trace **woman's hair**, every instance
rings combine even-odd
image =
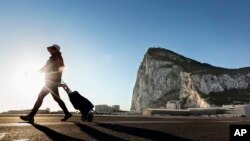
[[[58,67],[64,67],[64,62],[60,51],[58,51],[55,55],[57,61]]]
[[[48,50],[51,54],[51,56],[54,60],[55,59],[57,66],[60,72],[61,71],[62,72],[64,68],[64,62],[61,54],[62,54],[60,51],[60,50],[53,46],[52,46],[48,48]]]
[[[57,61],[57,64],[59,68],[64,66],[64,62],[61,54],[62,54],[59,50],[53,47],[49,48],[52,50],[54,50],[52,54],[51,52],[52,57]]]
[[[60,51],[59,51],[53,56],[56,58],[58,69],[60,72],[63,72],[64,68],[64,62]]]

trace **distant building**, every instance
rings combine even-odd
[[[112,112],[112,108],[107,105],[95,105],[95,111],[98,113],[102,113],[105,114],[103,113],[107,114]]]
[[[114,105],[112,106],[113,112],[121,111],[120,110],[120,105]]]
[[[61,110],[57,110],[59,111],[55,111],[49,112],[52,114],[63,114],[65,113]]]
[[[250,104],[245,104],[247,105],[223,105],[222,107],[227,109],[227,111],[225,115],[229,116],[238,117],[242,117],[240,116],[246,117],[250,117]]]
[[[30,109],[28,110],[10,110],[6,112],[3,112],[3,114],[28,114],[32,111]],[[50,114],[50,109],[48,108],[45,110],[39,110],[38,109],[37,114]]]
[[[105,105],[95,105],[95,110],[97,113],[106,114],[111,114],[112,112],[116,112],[120,111],[120,105],[116,105],[110,106],[103,104]]]
[[[166,105],[166,109],[180,109],[180,105],[179,101],[168,101]]]

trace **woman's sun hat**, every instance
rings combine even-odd
[[[60,51],[60,46],[56,44],[52,44],[54,45],[47,47],[47,50],[50,51],[52,49],[57,49],[55,50]]]

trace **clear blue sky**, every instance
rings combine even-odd
[[[246,0],[87,0],[0,0],[0,79],[0,111],[4,111],[14,109],[27,109],[32,108],[39,92],[43,85],[43,74],[37,74],[35,70],[43,66],[49,56],[46,47],[54,43],[58,44],[62,47],[62,51],[66,66],[63,78],[73,89],[77,90],[96,104],[121,105],[122,109],[129,110],[131,102],[133,89],[136,79],[137,71],[145,53],[149,47],[158,46],[166,48],[193,59],[220,67],[234,68],[250,66],[250,25],[250,1]],[[53,110],[59,110],[59,106],[53,100],[51,96],[45,98],[42,108],[50,107]],[[61,96],[71,111],[73,109],[65,93],[61,90]]]

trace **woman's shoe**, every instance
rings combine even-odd
[[[60,120],[62,121],[67,121],[71,116],[72,118],[72,114],[70,113],[69,113],[65,115],[63,119]]]
[[[28,115],[24,116],[20,116],[20,120],[21,119],[25,121],[28,121],[30,123],[34,123],[34,117],[32,117]]]

